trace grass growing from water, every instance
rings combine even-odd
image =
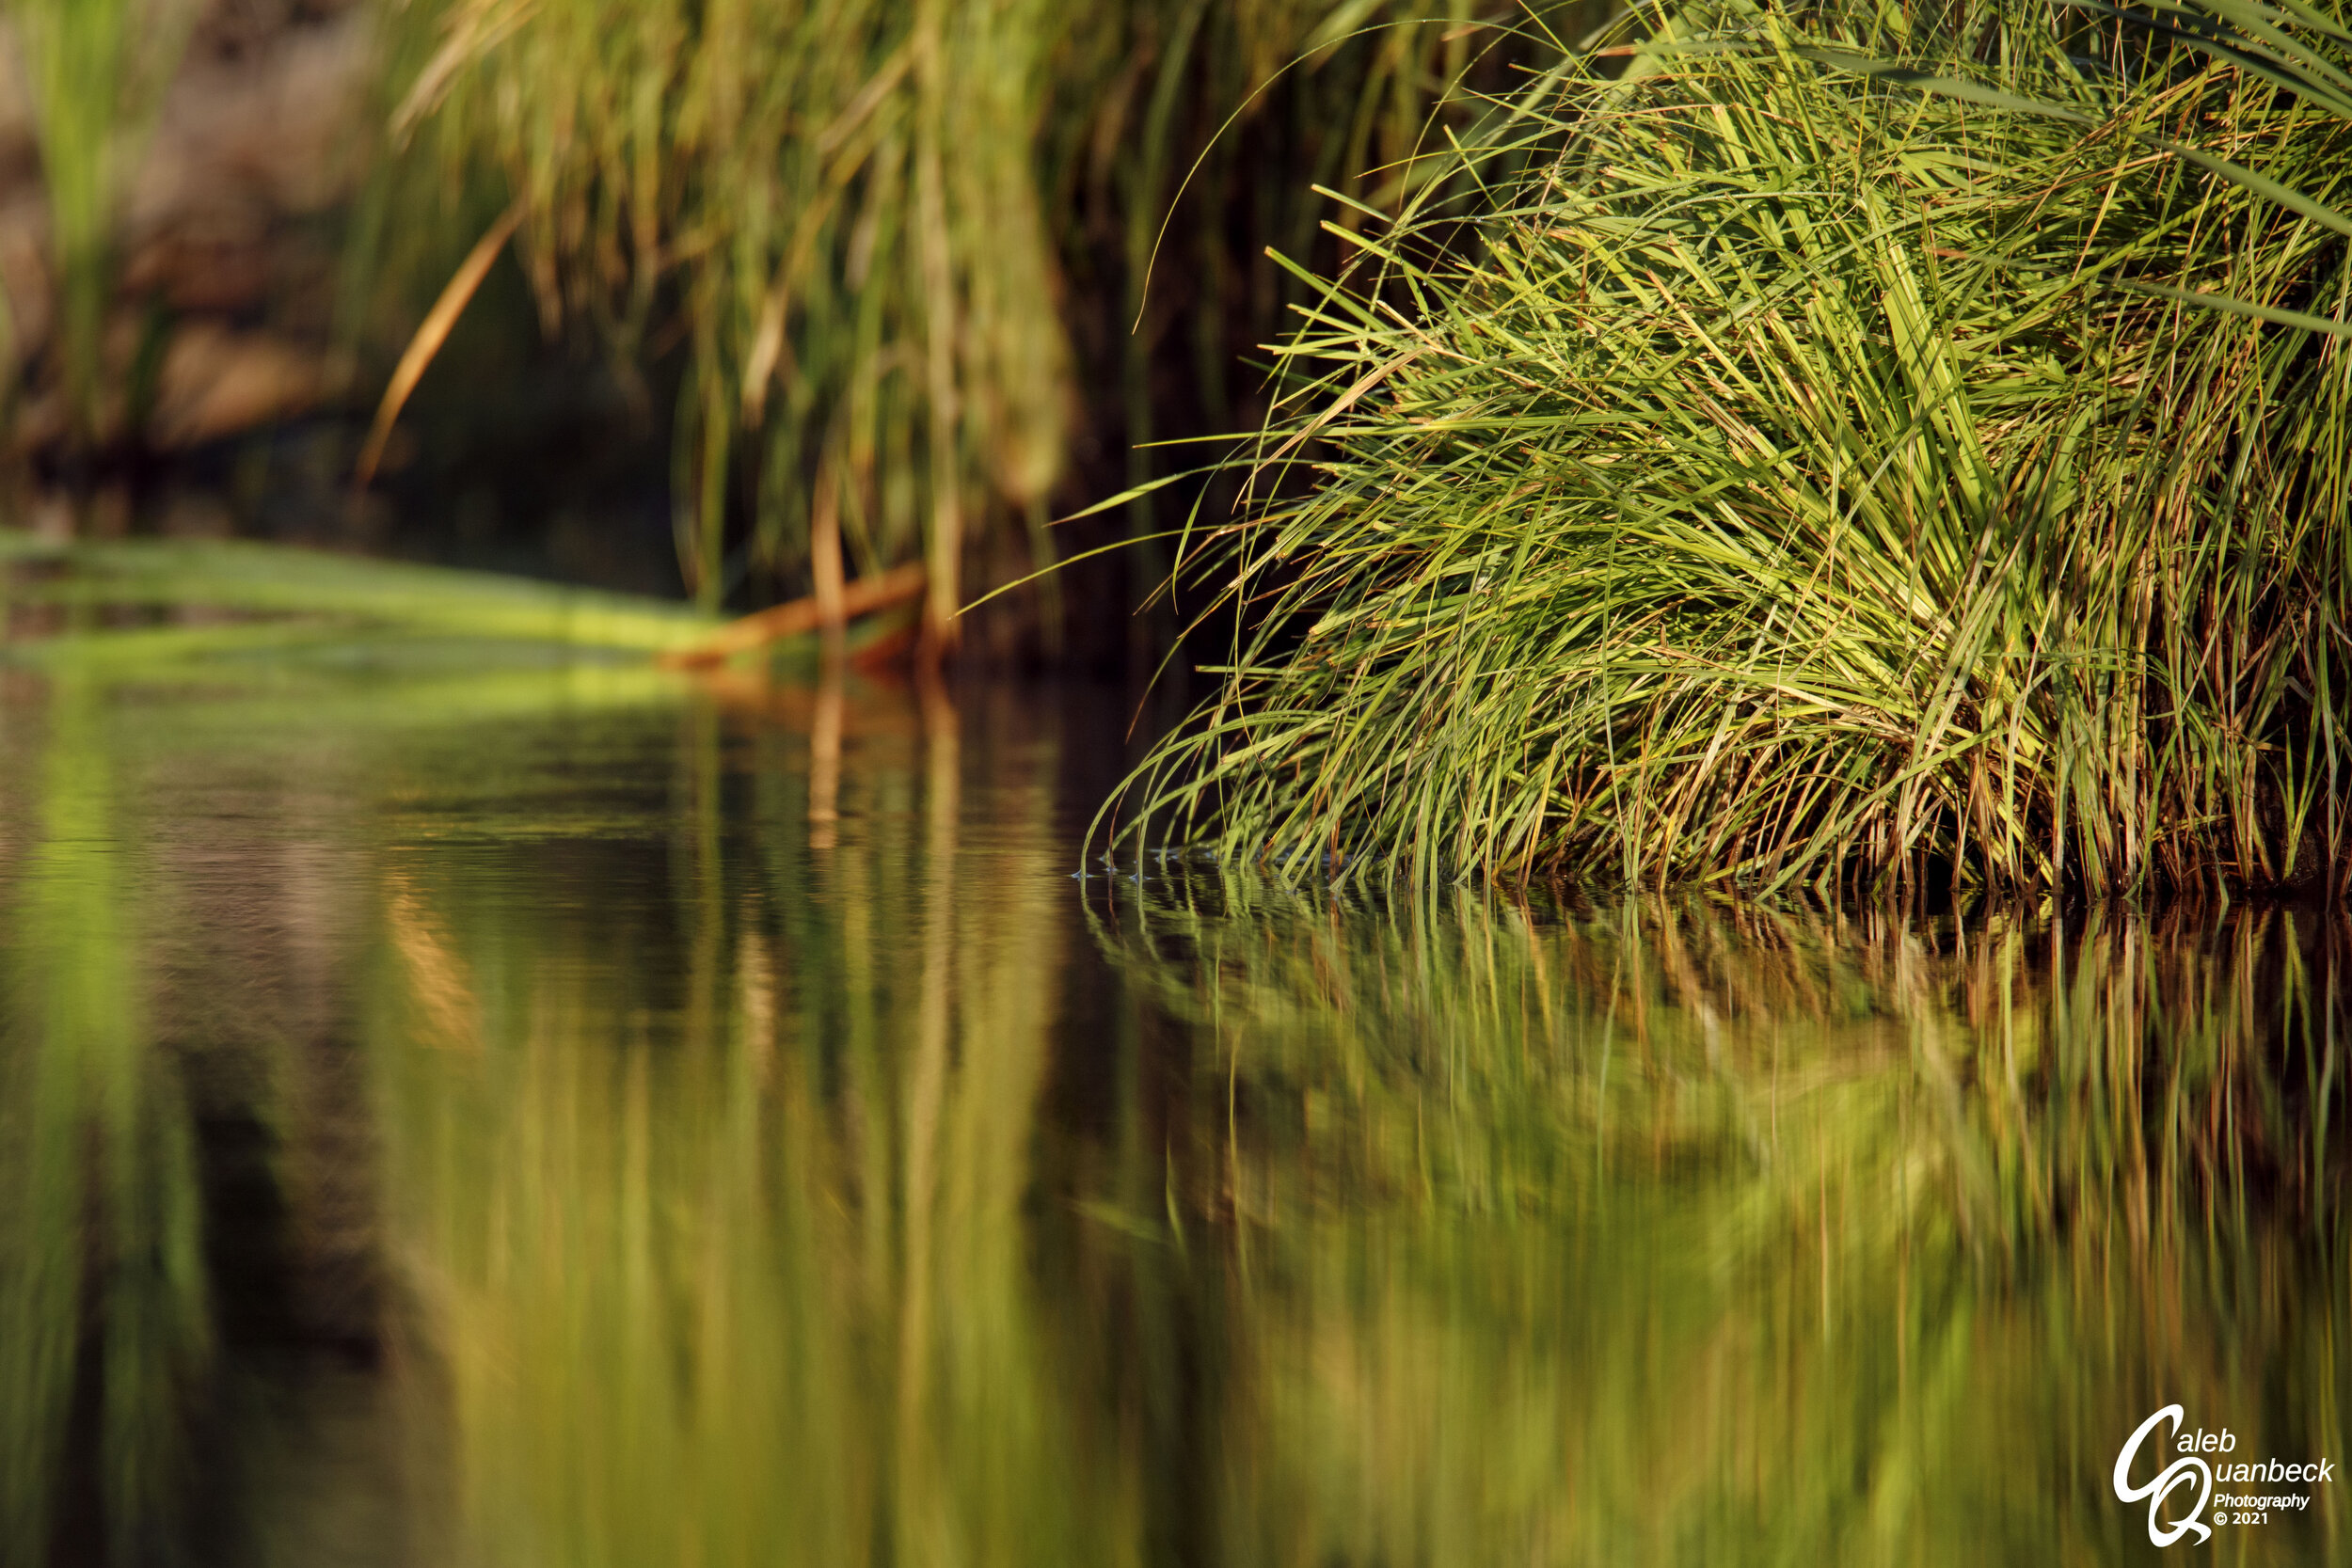
[[[1762,887],[2170,887],[2341,878],[2352,505],[2344,184],[2352,157],[2352,40],[2337,11],[2215,3],[2122,20],[2017,3],[1977,15],[1963,33],[1838,6],[1796,16],[1709,5],[1663,15],[1517,107],[1548,153],[1482,200],[1475,253],[1444,247],[1458,215],[1425,205],[1376,237],[1282,351],[1295,388],[1259,451],[1260,504],[1192,562],[1251,622],[1196,725],[1163,749],[1140,793],[1231,855],[1344,860],[1416,877],[1558,870],[1636,884],[1707,878]]]

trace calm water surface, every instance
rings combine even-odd
[[[2352,1459],[2352,1258],[2345,1225],[2344,933],[2308,911],[1994,914],[1911,923],[1675,900],[1520,902],[1463,893],[1381,905],[1192,872],[1074,878],[1077,831],[1127,756],[1120,703],[1089,693],[678,686],[628,671],[492,666],[458,657],[156,686],[61,670],[0,676],[0,1562],[322,1565],[2028,1563],[2155,1561],[2146,1510],[2111,1494],[2118,1446],[2165,1402],[2252,1457]],[[2246,1563],[2345,1561],[2352,1525],[2341,1479],[2300,1513],[2172,1548]]]

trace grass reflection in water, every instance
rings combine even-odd
[[[69,675],[56,689],[30,801],[8,801],[31,841],[17,860],[5,970],[8,1014],[0,1039],[0,1560],[33,1562],[59,1522],[55,1477],[69,1427],[79,1423],[95,1436],[72,1503],[124,1522],[121,1547],[154,1554],[168,1544],[149,1537],[146,1522],[168,1517],[170,1498],[184,1479],[175,1419],[210,1349],[190,1121],[174,1068],[150,1050],[138,982],[135,873],[112,827],[114,784],[103,750],[93,743],[98,694]],[[8,722],[0,742],[18,742],[22,723]]]
[[[2344,1101],[2335,1049],[2342,930],[2285,912],[1900,924],[1659,901],[1572,910],[1549,918],[1475,897],[1372,913],[1227,886],[1150,901],[1111,946],[1167,1010],[1198,1020],[1227,1091],[1195,1118],[1195,1207],[1222,1207],[1254,1332],[1232,1346],[1239,1400],[1228,1414],[1227,1555],[1247,1561],[2070,1561],[2129,1556],[2139,1522],[2106,1493],[2116,1447],[2148,1411],[2174,1400],[2258,1455],[2344,1450],[2342,1158],[2327,1135]],[[2305,1529],[2246,1538],[2249,1560],[2298,1561],[2341,1546],[2342,1510],[2324,1495]]]
[[[986,693],[673,692],[568,684],[538,711],[385,689],[347,707],[144,708],[62,677],[5,710],[7,1024],[0,1425],[8,1559],[524,1563],[2106,1562],[2146,1553],[2144,1517],[2106,1493],[2116,1445],[2170,1400],[2254,1455],[2347,1454],[2340,927],[2285,910],[1883,921],[1697,902],[1520,904],[1472,894],[1379,908],[1207,876],[1076,881],[1057,771],[1093,745],[1099,719]],[[224,1200],[222,1126],[260,1129],[299,1302],[256,1335],[248,1206]],[[2249,1562],[2340,1556],[2344,1513],[2324,1487],[2311,1515],[2229,1537]],[[358,1428],[366,1464],[321,1468],[322,1433]],[[373,1346],[330,1379],[319,1345]]]

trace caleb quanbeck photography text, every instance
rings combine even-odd
[[[2162,1547],[2191,1534],[2201,1543],[2212,1534],[2201,1517],[2210,1502],[2215,1525],[2265,1523],[2272,1511],[2301,1511],[2310,1505],[2311,1494],[2258,1495],[2216,1494],[2216,1485],[2321,1484],[2334,1480],[2333,1459],[2297,1460],[2208,1460],[2205,1455],[2229,1456],[2238,1448],[2231,1430],[2180,1432],[2184,1409],[2175,1403],[2149,1416],[2124,1443],[2116,1461],[2113,1488],[2120,1500],[2148,1502],[2150,1541]],[[2154,1435],[2156,1427],[2169,1423],[2173,1458],[2146,1481],[2136,1483],[2131,1480],[2140,1449],[2147,1446],[2161,1457],[2166,1441]],[[2176,1518],[2165,1518],[2176,1492],[2189,1504]]]

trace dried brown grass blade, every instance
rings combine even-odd
[[[693,668],[714,664],[732,655],[818,629],[825,622],[825,608],[817,595],[785,603],[726,624],[706,640],[691,647],[662,655],[659,662],[669,668]],[[838,594],[839,614],[844,620],[910,602],[923,595],[928,577],[923,563],[912,562],[842,586]]]
[[[522,209],[518,200],[489,229],[456,270],[408,344],[393,372],[355,469],[354,485],[363,487],[371,482],[382,459],[396,419],[496,259],[519,224]]]

